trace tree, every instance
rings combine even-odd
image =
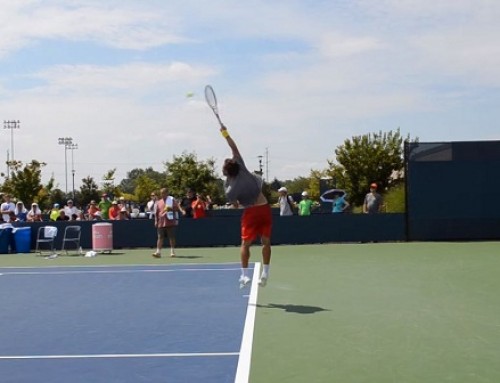
[[[166,171],[167,175],[166,182],[171,194],[177,196],[184,196],[186,189],[191,188],[206,195],[210,195],[214,203],[221,203],[224,199],[220,181],[215,174],[215,159],[210,159],[203,161],[198,161],[196,154],[183,152],[181,156],[174,156],[173,161],[165,163]]]
[[[11,170],[10,177],[6,179],[3,185],[3,190],[24,202],[25,206],[30,206],[32,202],[37,202],[42,209],[47,205],[49,198],[48,193],[44,192],[44,187],[41,182],[41,170],[45,163],[32,160],[31,162],[23,166],[23,162],[17,161],[11,164]],[[48,182],[53,186],[53,180]]]
[[[124,193],[133,194],[138,186],[138,182],[139,178],[143,177],[147,177],[154,183],[160,185],[166,182],[166,174],[156,171],[151,167],[147,167],[149,168],[141,169],[137,168],[132,170],[127,173],[127,177],[120,182],[119,186],[120,190]],[[139,198],[141,196],[135,196]]]
[[[150,193],[153,192],[159,193],[159,189],[161,188],[161,184],[152,178],[145,174],[141,174],[135,181],[136,186],[134,192],[138,202],[142,202],[147,203],[150,198]]]
[[[403,139],[398,128],[395,132],[391,131],[386,133],[382,132],[353,137],[345,140],[343,145],[339,146],[335,151],[337,164],[332,161],[328,161],[330,167],[327,171],[328,175],[336,180],[337,187],[345,189],[349,195],[349,199],[358,206],[363,203],[364,197],[368,190],[370,183],[374,182],[379,185],[379,190],[384,190],[391,184],[394,174],[399,174],[402,170],[404,166],[403,151]]]
[[[86,206],[92,200],[99,201],[99,193],[98,186],[94,179],[90,175],[81,180],[83,184],[80,186],[80,190],[81,198],[80,203],[82,207]]]
[[[120,195],[120,192],[118,187],[116,187],[114,182],[115,178],[116,168],[112,169],[110,169],[103,177],[103,184],[102,191],[114,197],[115,196]]]

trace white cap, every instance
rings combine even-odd
[[[278,190],[278,192],[285,192],[286,193],[287,192],[287,188],[285,187],[280,187]]]
[[[307,191],[303,191],[302,194],[302,196],[308,196],[308,192]]]

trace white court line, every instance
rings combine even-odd
[[[258,279],[260,275],[260,271],[261,263],[255,263],[250,295],[248,303],[247,312],[243,334],[235,381],[235,383],[248,383],[249,379],[252,351],[253,339],[258,291]]]
[[[187,266],[194,265],[191,263],[186,263],[164,264],[157,264],[145,263],[143,264],[107,264],[97,265],[93,264],[85,265],[65,265],[25,266],[1,266],[0,269],[54,269],[69,268],[67,269],[76,268],[74,269],[83,268],[123,268],[146,267],[160,267],[183,266]],[[225,265],[235,265],[240,267],[240,262],[221,262],[219,263],[201,263],[201,265],[210,265],[214,266]]]
[[[215,271],[233,271],[242,269],[238,267],[239,268],[186,268],[164,269],[149,269],[115,270],[77,270],[55,271],[5,271],[0,275],[58,275],[91,274],[120,274],[143,273],[166,273],[182,271],[183,272],[192,272]]]
[[[15,360],[28,359],[32,360],[45,359],[97,359],[104,358],[102,359],[111,358],[146,358],[159,357],[163,358],[178,357],[210,357],[233,356],[239,355],[239,352],[219,352],[217,353],[161,353],[139,354],[92,354],[70,355],[36,355],[14,356],[0,356],[0,360]]]

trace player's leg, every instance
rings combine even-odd
[[[160,258],[161,256],[161,250],[163,246],[164,239],[165,233],[165,228],[157,228],[157,247],[156,251],[151,255],[156,258]]]
[[[259,230],[261,238],[262,248],[263,269],[259,280],[259,284],[261,287],[265,287],[267,283],[269,276],[269,272],[271,257],[271,242],[272,220],[272,214],[271,209],[269,205],[263,205],[259,214],[259,218],[260,226]]]
[[[261,238],[262,246],[262,250],[263,268],[262,273],[259,280],[259,284],[261,287],[265,287],[267,283],[268,277],[269,279],[269,274],[271,255],[271,241],[269,237],[262,236]]]
[[[240,284],[240,288],[242,288],[249,284],[251,280],[248,269],[249,264],[250,252],[250,247],[253,241],[247,240],[242,239],[240,250],[241,270],[241,275],[239,280]]]
[[[171,257],[175,257],[176,256],[175,252],[176,240],[175,232],[176,228],[174,225],[173,227],[169,227],[167,230],[167,234],[169,239],[170,249],[170,255]]]

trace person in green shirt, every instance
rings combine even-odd
[[[50,212],[49,219],[52,221],[56,221],[59,216],[60,205],[57,203],[56,202],[53,206],[53,207]]]
[[[305,192],[302,192],[302,199],[299,203],[298,205],[299,209],[299,215],[302,216],[307,216],[311,215],[312,208],[313,206],[313,202],[309,197],[309,195],[307,191],[303,191]]]
[[[106,193],[105,192],[102,196],[101,200],[98,205],[99,210],[101,213],[101,217],[104,221],[105,220],[109,219],[109,215],[108,212],[110,208],[112,203]]]

